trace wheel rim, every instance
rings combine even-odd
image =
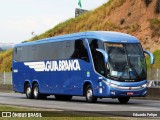
[[[38,95],[38,88],[36,86],[34,89],[34,96],[37,97]]]
[[[90,88],[87,92],[87,98],[89,101],[92,97],[92,90]]]
[[[28,86],[26,92],[27,96],[30,96],[31,94],[31,88],[29,87]]]

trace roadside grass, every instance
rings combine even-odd
[[[0,117],[0,120],[20,120],[18,119],[25,120],[34,120],[32,119],[37,120],[103,120],[101,119],[106,120],[124,120],[121,118],[122,119],[117,118],[105,117],[96,117],[93,115],[94,117],[83,117],[83,114],[79,113],[70,113],[66,115],[68,117],[63,117],[65,116],[65,112],[63,115],[63,112],[53,112],[54,116],[57,116],[55,117],[48,117],[30,118],[32,117],[28,118],[17,118],[19,117],[15,118],[14,117],[10,118],[5,118]],[[5,105],[0,105],[0,111],[3,112],[21,112],[30,111],[28,112],[32,111],[33,113],[33,110],[36,114],[36,112],[45,111],[44,109],[36,108],[36,109],[25,107],[20,107]],[[76,115],[79,117],[74,117]],[[91,116],[92,116],[92,115],[88,115]]]

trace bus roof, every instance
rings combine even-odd
[[[77,39],[90,38],[102,40],[104,42],[121,43],[140,43],[138,39],[135,37],[128,34],[118,32],[104,31],[90,31],[86,32],[82,32],[70,34],[63,35],[47,38],[31,42],[26,42],[15,45],[15,47],[18,46],[22,46],[31,45],[44,43],[53,42],[57,42],[67,40],[73,40]]]

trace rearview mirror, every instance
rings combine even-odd
[[[103,54],[105,63],[108,63],[108,55],[106,51],[101,49],[97,49],[95,50]]]
[[[151,62],[150,60],[151,64],[154,64],[154,56],[151,52],[144,50],[144,54],[145,53],[150,56]]]

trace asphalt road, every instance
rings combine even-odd
[[[0,104],[7,105],[23,106],[27,107],[36,108],[43,108],[43,110],[45,109],[61,111],[79,111],[104,112],[111,111],[116,113],[116,111],[122,112],[121,111],[127,112],[130,111],[138,111],[142,112],[147,111],[153,112],[160,111],[160,101],[152,100],[144,100],[130,99],[129,103],[127,104],[120,104],[117,99],[103,98],[105,99],[98,99],[97,103],[88,103],[85,101],[85,97],[73,97],[71,101],[59,101],[54,98],[54,96],[46,97],[48,98],[44,100],[26,99],[26,98],[25,94],[15,93],[0,93]],[[160,112],[159,113],[160,115]]]

